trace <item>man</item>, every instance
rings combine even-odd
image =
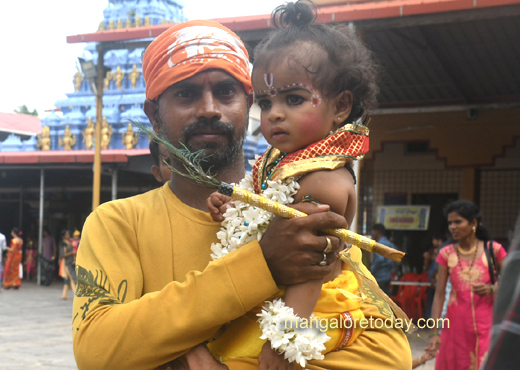
[[[49,230],[46,228],[43,229],[42,246],[42,256],[48,260],[50,260],[54,261],[56,257],[57,253],[56,245],[54,237],[53,237],[49,234]]]
[[[4,251],[8,250],[5,248],[7,247],[6,243],[6,239],[4,234],[0,233],[0,282],[4,281],[3,280],[4,268],[5,261],[4,256]]]
[[[390,285],[391,275],[393,267],[393,263],[391,260],[377,254],[373,254],[372,257],[371,272],[376,280],[380,288],[388,295],[390,295]],[[382,224],[374,224],[371,231],[372,238],[379,243],[390,247],[395,249],[394,245],[386,236],[386,227]]]
[[[171,172],[170,168],[166,165],[164,161],[169,161],[168,154],[166,150],[163,146],[152,140],[149,145],[150,151],[155,164],[151,166],[152,173],[157,181],[162,184],[170,180],[171,176]]]
[[[220,227],[206,211],[206,199],[213,190],[199,186],[188,179],[173,172],[172,180],[159,189],[133,197],[103,204],[90,215],[85,224],[77,261],[78,285],[73,311],[73,343],[78,369],[225,369],[258,369],[258,361],[249,359],[230,360],[223,364],[215,361],[203,343],[216,337],[224,324],[245,314],[258,304],[278,293],[278,287],[321,278],[330,272],[330,266],[343,246],[339,239],[331,237],[333,253],[327,254],[327,265],[319,266],[327,241],[317,230],[347,226],[344,219],[328,210],[328,206],[299,205],[299,209],[312,214],[306,218],[273,220],[260,242],[252,242],[229,254],[210,263],[210,244],[217,241],[216,234]],[[231,31],[215,22],[189,21],[172,27],[161,35],[147,48],[143,60],[143,74],[146,84],[145,111],[154,129],[177,146],[179,141],[192,150],[201,150],[206,168],[228,183],[240,181],[244,174],[242,146],[246,131],[248,110],[252,102],[248,57],[244,45]],[[343,350],[331,354],[333,364],[348,361],[355,366],[378,347],[378,338],[363,338],[348,358]],[[394,354],[394,342],[407,344],[401,331],[391,331],[398,336],[381,331],[380,335],[391,339],[380,348],[386,365],[401,361],[402,353]],[[323,368],[309,365],[313,370]],[[173,165],[182,170],[175,160]]]

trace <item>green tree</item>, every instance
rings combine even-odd
[[[31,112],[28,108],[25,104],[20,106],[16,109],[14,111],[15,113],[32,115],[34,116],[38,116],[38,113],[36,109],[35,109],[32,111]]]

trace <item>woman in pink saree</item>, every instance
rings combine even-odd
[[[446,284],[449,275],[452,286],[445,322],[440,335],[438,327],[434,328],[430,336],[429,350],[439,350],[436,361],[435,370],[477,370],[487,353],[491,333],[494,293],[497,289],[496,272],[500,271],[506,252],[500,244],[495,242],[490,243],[488,233],[481,224],[481,215],[477,205],[467,200],[459,200],[447,205],[445,210],[448,220],[448,226],[455,243],[444,247],[440,250],[436,260],[439,264],[438,280],[432,310],[432,317],[436,322],[440,317],[444,300]],[[489,249],[489,264],[484,246]],[[495,258],[496,264],[494,267],[491,255]],[[490,265],[494,281],[490,273]]]
[[[5,266],[5,271],[3,287],[6,289],[13,288],[17,289],[21,286],[20,269],[20,265],[22,261],[22,253],[23,241],[20,237],[21,233],[18,228],[14,228],[11,232],[12,239],[8,248],[7,246],[7,258]]]

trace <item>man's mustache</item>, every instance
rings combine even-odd
[[[234,136],[236,131],[234,125],[220,121],[214,121],[200,120],[196,122],[189,125],[184,128],[182,133],[185,144],[191,139],[195,131],[201,130],[205,130],[218,131],[226,135],[231,140]]]

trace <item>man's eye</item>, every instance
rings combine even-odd
[[[221,88],[220,94],[224,96],[228,96],[232,95],[237,91],[232,87],[226,87],[222,89]]]
[[[288,95],[286,98],[287,103],[290,105],[298,105],[303,103],[305,99],[297,95]]]
[[[265,110],[270,108],[271,106],[271,102],[269,100],[265,100],[265,99],[257,102],[257,103],[261,110]]]
[[[194,93],[192,91],[188,90],[181,90],[176,93],[176,96],[182,98],[187,99],[185,98],[190,98],[194,96]]]

